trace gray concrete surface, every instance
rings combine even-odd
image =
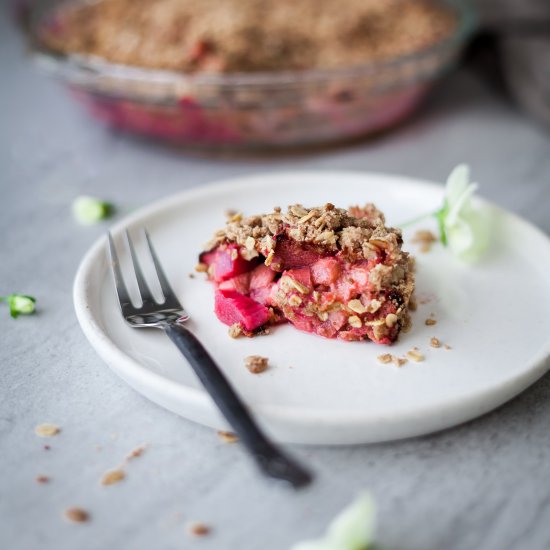
[[[72,305],[71,285],[79,260],[92,242],[105,231],[105,224],[87,228],[76,225],[70,215],[71,199],[85,192],[112,200],[123,212],[183,189],[237,174],[295,169],[355,169],[388,172],[441,180],[458,161],[469,161],[482,194],[550,232],[550,136],[466,71],[455,74],[438,87],[423,112],[398,131],[371,142],[315,153],[258,159],[193,157],[109,133],[91,123],[58,85],[36,72],[25,58],[21,41],[3,16],[0,29],[0,294],[17,291],[37,296],[39,309],[36,316],[11,320],[5,308],[0,309],[0,548],[75,550],[148,549],[285,550],[295,541],[320,534],[328,521],[362,489],[371,489],[379,505],[378,543],[387,550],[550,549],[550,379],[549,375],[504,407],[466,425],[431,436],[387,444],[340,448],[293,448],[319,472],[316,484],[298,495],[260,480],[238,445],[225,445],[209,430],[172,415],[142,398],[110,372],[89,346],[77,324]],[[117,486],[103,488],[98,481],[105,470],[117,466],[130,450],[145,442],[150,446],[144,455],[129,465],[127,479]],[[61,519],[62,510],[74,504],[88,509],[93,517],[88,524],[70,524]],[[213,527],[212,535],[196,542],[185,535],[185,523],[199,519]],[[42,421],[60,424],[63,433],[47,442],[35,436],[32,429]],[[49,485],[35,483],[38,474],[52,476]]]

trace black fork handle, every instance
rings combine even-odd
[[[262,472],[271,477],[289,482],[295,489],[308,485],[312,479],[311,474],[299,464],[285,455],[270,441],[265,436],[252,418],[246,407],[236,393],[218,366],[197,338],[185,327],[178,323],[172,323],[163,327],[166,333],[190,363],[199,379],[239,438],[252,455]]]

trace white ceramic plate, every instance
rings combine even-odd
[[[424,434],[462,423],[501,405],[539,378],[549,368],[550,342],[550,242],[547,236],[526,222],[495,207],[489,207],[495,232],[491,250],[482,262],[472,267],[459,262],[438,244],[428,254],[417,254],[417,294],[421,305],[413,316],[413,329],[390,348],[368,342],[346,343],[303,333],[288,325],[275,328],[269,336],[232,340],[213,312],[213,288],[201,275],[191,278],[200,248],[224,222],[227,208],[236,208],[250,215],[297,202],[312,206],[330,201],[341,207],[372,201],[386,213],[387,223],[395,225],[441,205],[443,187],[401,177],[360,173],[313,173],[305,172],[259,175],[234,179],[184,192],[168,198],[127,217],[113,228],[115,236],[126,226],[139,237],[138,227],[147,227],[175,290],[192,317],[191,327],[212,354],[265,429],[279,440],[311,444],[351,444],[388,440]],[[107,262],[104,238],[94,245],[80,265],[73,290],[77,317],[90,343],[109,366],[139,392],[160,405],[187,418],[218,429],[228,428],[178,350],[160,331],[131,329],[122,322]],[[404,354],[416,345],[427,358],[421,363],[410,362],[401,368],[376,362],[380,353]],[[252,375],[243,365],[243,357],[253,354],[269,356],[271,366],[264,374]],[[432,335],[452,347],[451,351],[429,347]],[[405,234],[405,247],[417,253],[410,239],[416,228]],[[433,312],[438,324],[426,327],[425,319]],[[430,220],[417,227],[432,229]],[[119,234],[118,245],[124,251]]]

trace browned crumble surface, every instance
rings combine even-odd
[[[396,0],[278,0],[100,0],[67,7],[55,28],[58,32],[43,32],[42,41],[57,52],[88,54],[105,58],[113,62],[144,67],[190,72],[251,72],[265,70],[328,68],[388,59],[401,55],[417,52],[433,45],[450,35],[456,27],[456,17],[449,8],[427,0],[410,1]]]
[[[253,374],[258,374],[264,372],[268,367],[268,358],[257,355],[253,355],[245,358],[244,360],[246,368]]]

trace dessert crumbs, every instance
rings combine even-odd
[[[208,266],[205,264],[201,262],[195,266],[195,271],[201,273],[206,273],[208,270]]]
[[[445,350],[450,350],[453,348],[447,344],[443,344],[445,345],[443,346]]]
[[[225,431],[218,431],[217,434],[220,439],[225,443],[232,444],[238,442],[238,436],[235,434],[231,432]]]
[[[123,469],[115,469],[105,473],[101,480],[101,485],[107,486],[115,484],[125,479],[126,475]]]
[[[40,484],[46,484],[50,482],[50,477],[45,475],[38,475],[40,476],[36,476],[35,481]]]
[[[211,531],[211,527],[203,523],[199,522],[193,522],[187,525],[187,531],[192,536],[200,537],[208,535]]]
[[[46,423],[35,426],[35,434],[41,437],[51,437],[59,434],[61,430],[57,425]]]
[[[47,444],[43,446],[43,448],[45,451],[49,451],[51,449],[50,445],[47,445]]]
[[[253,374],[258,374],[264,372],[268,367],[268,363],[269,361],[267,357],[263,357],[258,355],[252,355],[245,358],[244,360],[246,368]]]
[[[229,327],[228,332],[229,336],[234,339],[238,338],[243,335],[243,331],[241,325],[237,323],[235,323]]]
[[[392,356],[392,361],[395,366],[400,367],[402,366],[408,362],[408,359],[404,357]]]
[[[425,321],[425,325],[429,326],[433,326],[437,324],[437,320],[432,318],[427,318]]]
[[[196,276],[192,273],[189,273],[188,276],[190,279],[194,279],[195,277]]]
[[[416,347],[411,350],[409,350],[406,354],[407,358],[415,362],[419,362],[424,361],[425,358],[423,354],[419,352],[419,351]]]
[[[129,461],[141,456],[145,451],[147,447],[146,445],[143,445],[136,448],[129,453],[126,458],[126,461]]]
[[[79,507],[72,507],[65,510],[63,516],[68,520],[72,522],[79,523],[87,522],[90,518],[90,514],[85,510]]]
[[[439,348],[441,347],[441,343],[439,339],[435,337],[432,337],[430,341],[430,343],[431,347],[435,348]]]
[[[419,249],[421,253],[426,253],[430,251],[433,244],[439,240],[432,231],[428,230],[418,230],[414,235],[411,242],[419,245]]]
[[[391,354],[387,353],[386,354],[382,354],[377,356],[377,360],[381,363],[386,364],[392,362],[393,357]]]

